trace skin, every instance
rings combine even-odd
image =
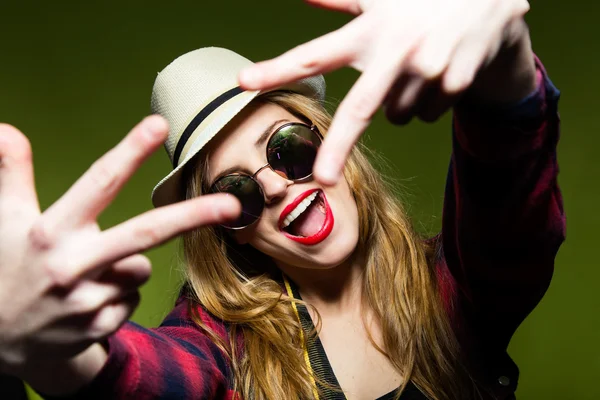
[[[1,275],[0,302],[12,306],[0,308],[0,372],[20,377],[47,394],[64,394],[73,391],[95,376],[106,360],[106,352],[97,342],[111,334],[130,317],[139,301],[138,287],[148,279],[151,269],[149,260],[140,253],[197,226],[225,221],[239,213],[239,202],[224,196],[208,196],[144,213],[105,231],[99,229],[96,219],[103,209],[109,205],[132,174],[150,154],[160,146],[167,136],[167,125],[162,118],[154,116],[143,120],[114,148],[99,160],[55,203],[44,212],[40,211],[34,184],[31,147],[26,137],[15,128],[4,124],[0,126],[0,271]]]
[[[222,222],[239,212],[239,204],[228,197],[207,196],[144,213],[102,233],[95,218],[112,200],[140,163],[166,139],[167,126],[161,118],[153,117],[144,120],[118,145],[97,162],[58,202],[41,214],[34,186],[31,148],[25,136],[14,127],[0,124],[0,304],[11,304],[0,311],[0,372],[17,375],[44,393],[59,395],[71,393],[94,378],[107,358],[98,342],[110,335],[131,315],[137,303],[137,289],[150,275],[150,262],[139,253],[193,227]],[[306,2],[330,10],[350,13],[357,16],[344,27],[243,72],[239,82],[245,89],[264,89],[349,65],[363,73],[341,104],[316,162],[313,184],[331,192],[337,212],[352,214],[343,201],[344,183],[339,183],[346,157],[380,106],[393,123],[407,123],[413,116],[427,121],[436,119],[464,97],[494,106],[519,100],[535,89],[535,69],[528,31],[522,16],[530,9],[526,0],[311,0]],[[341,260],[346,256],[306,252],[284,245],[265,221],[256,236],[238,237],[273,256],[299,286],[304,299],[317,307],[324,320],[321,338],[343,388],[354,398],[373,398],[371,390],[398,386],[400,377],[385,369],[371,375],[373,385],[353,379],[358,373],[340,349],[341,345],[365,349],[364,332],[349,330],[364,311],[375,340],[379,341],[376,322],[370,319],[368,310],[357,310],[356,304],[360,304],[360,263]],[[331,238],[352,249],[351,241],[336,231]],[[267,170],[261,178],[269,181],[265,186],[281,185]],[[63,324],[65,316],[86,315],[75,324]],[[364,361],[379,363],[367,349],[356,352],[365,355]],[[291,257],[302,252],[302,263],[293,263]],[[274,201],[267,211],[279,208],[279,201]],[[297,188],[290,184],[285,190],[291,193]],[[366,392],[360,392],[361,384],[367,384]],[[40,361],[39,353],[49,356]]]
[[[249,227],[233,233],[237,241],[242,244],[248,243],[263,253],[272,257],[280,267],[287,270],[296,269],[323,269],[336,267],[347,259],[354,250],[358,241],[358,215],[353,197],[345,180],[341,180],[335,185],[325,188],[311,179],[297,184],[281,176],[269,168],[265,168],[256,177],[264,192],[266,205],[260,219]],[[208,148],[208,160],[209,182],[213,182],[225,170],[232,167],[247,173],[253,173],[266,163],[266,142],[257,146],[256,142],[262,132],[274,122],[283,120],[276,128],[288,122],[302,122],[284,109],[271,103],[249,107],[232,121],[214,142]],[[283,209],[302,193],[315,188],[322,189],[334,214],[334,228],[326,240],[316,245],[308,246],[295,242],[288,238],[280,231],[278,222]]]
[[[389,362],[372,344],[369,340],[364,318],[366,313],[368,328],[382,347],[381,333],[376,321],[370,318],[371,312],[360,308],[363,263],[360,255],[355,253],[359,235],[358,214],[355,201],[346,180],[342,179],[332,186],[323,186],[313,180],[300,183],[295,183],[269,169],[264,169],[256,177],[264,190],[266,205],[260,219],[254,224],[244,229],[230,232],[239,244],[249,244],[271,257],[278,267],[299,285],[302,297],[317,309],[321,318],[320,338],[341,386],[349,398],[374,399],[398,387],[402,379]],[[280,106],[269,104],[255,104],[237,116],[208,148],[208,181],[212,182],[224,171],[233,167],[238,171],[251,174],[266,163],[265,142],[257,146],[256,142],[262,132],[274,122],[282,120],[296,122],[302,122]],[[322,242],[316,245],[303,245],[288,238],[279,231],[278,222],[281,211],[301,193],[314,188],[323,189],[334,216],[335,223],[331,234]],[[356,351],[348,352],[349,347]]]
[[[383,106],[390,121],[396,123],[407,123],[414,117],[433,122],[446,112],[464,95],[472,96],[480,102],[499,104],[520,100],[535,88],[535,69],[528,30],[522,16],[530,9],[526,0],[311,0],[304,0],[309,4],[330,10],[348,13],[356,17],[342,28],[299,46],[273,59],[259,63],[242,71],[239,78],[241,86],[246,89],[268,89],[309,76],[329,72],[347,65],[363,73],[338,107],[328,134],[315,163],[314,178],[324,185],[333,185],[340,179],[347,155],[370,123],[376,111]]]
[[[312,75],[327,72],[347,65],[364,72],[341,103],[316,161],[314,175],[316,181],[324,187],[339,185],[347,156],[379,107],[384,106],[388,118],[392,123],[404,124],[416,117],[428,122],[436,120],[463,97],[494,107],[520,100],[535,89],[535,64],[527,28],[521,16],[530,8],[526,1],[463,1],[451,2],[434,0],[410,1],[311,0],[307,2],[321,7],[350,13],[358,17],[341,29],[298,47],[274,59],[257,64],[239,74],[241,86],[248,89],[268,89]],[[397,387],[403,379],[374,348],[368,339],[367,330],[382,349],[380,329],[368,310],[360,310],[362,279],[359,262],[355,261],[327,275],[314,271],[310,274],[297,273],[292,277],[299,285],[303,298],[318,310],[322,318],[320,337],[340,385],[349,399],[370,399],[378,397]],[[428,18],[433,8],[441,10],[436,16]],[[398,38],[391,51],[392,43],[385,38]],[[486,21],[485,27],[475,21]],[[348,352],[348,347],[359,351]]]

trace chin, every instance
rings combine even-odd
[[[296,267],[322,270],[335,268],[352,258],[356,250],[358,243],[358,229],[348,229],[348,227],[339,226],[335,228],[329,238],[317,246],[312,247],[309,252],[300,251],[295,253],[287,263]]]
[[[346,230],[341,237],[337,237],[327,247],[319,258],[321,259],[319,263],[322,267],[320,268],[333,268],[338,266],[351,258],[355,254],[358,244],[359,238],[358,229],[354,230],[356,231],[350,232]]]

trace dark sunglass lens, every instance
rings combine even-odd
[[[245,175],[226,175],[215,182],[211,188],[211,192],[215,193],[219,192],[232,194],[238,198],[242,206],[242,213],[238,218],[223,225],[232,228],[238,228],[250,225],[260,217],[264,207],[264,197],[261,188],[255,180]]]
[[[295,180],[303,179],[311,175],[313,166],[321,140],[317,133],[305,125],[299,124],[290,124],[282,128],[273,135],[267,146],[267,160],[274,170],[284,173],[288,179]]]

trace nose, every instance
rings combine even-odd
[[[256,175],[255,177],[262,187],[265,197],[265,202],[268,204],[273,204],[286,195],[288,187],[294,183],[286,177],[285,174],[277,172],[269,168],[265,168]]]

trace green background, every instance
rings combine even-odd
[[[148,113],[150,93],[156,73],[177,56],[194,48],[211,45],[228,47],[256,60],[272,57],[293,46],[341,26],[349,17],[308,7],[299,0],[244,1],[182,2],[88,2],[76,1],[0,3],[0,121],[14,124],[29,136],[34,149],[37,187],[43,208],[50,205],[97,159]],[[600,90],[596,75],[600,68],[595,22],[600,4],[592,1],[579,4],[549,0],[533,3],[529,18],[535,51],[543,60],[555,84],[561,89],[562,138],[559,146],[560,178],[568,219],[568,236],[558,255],[554,280],[544,300],[522,325],[511,343],[510,352],[522,370],[518,394],[519,399],[600,399],[600,336],[597,331],[600,326],[597,259],[598,243],[597,225],[600,221],[596,207],[600,199],[597,179],[600,175],[595,156],[600,141],[596,93]],[[404,128],[390,126],[380,114],[368,130],[367,142],[387,157],[406,190],[411,212],[421,230],[434,233],[440,226],[443,189],[449,156],[450,122],[448,116],[432,126],[415,122]],[[179,279],[178,242],[173,242],[148,253],[154,264],[153,278],[142,290],[143,300],[133,319],[147,326],[157,325],[171,306]],[[170,169],[164,151],[159,151],[143,166],[100,220],[105,229],[150,208],[150,188]],[[327,76],[329,100],[339,102],[359,74],[344,69]]]

